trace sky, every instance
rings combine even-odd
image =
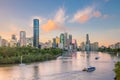
[[[120,5],[119,6],[120,0],[0,0],[0,36],[5,39],[10,40],[12,34],[15,34],[19,40],[19,35],[20,31],[26,31],[26,36],[28,37],[32,37],[33,35],[33,19],[37,18],[38,20],[39,18],[40,26],[40,42],[45,42],[52,39],[57,36],[59,37],[60,34],[66,32],[69,34],[72,34],[73,38],[73,39],[77,39],[78,46],[81,42],[85,42],[86,38],[86,34],[89,34],[90,39],[91,43],[94,42],[99,42],[99,46],[104,45],[109,46],[107,45],[113,44],[117,42],[120,42],[120,35],[119,37],[120,31],[120,9],[119,11]]]

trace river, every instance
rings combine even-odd
[[[12,65],[1,65],[0,68],[0,80],[114,80],[115,74],[113,70],[114,69],[114,65],[116,61],[120,60],[117,56],[111,56],[111,55],[107,53],[95,52],[85,53],[87,52],[74,52],[73,54],[72,52],[72,57],[65,59],[60,59],[60,58],[55,60],[40,62],[35,63],[27,64],[23,66],[18,65],[20,64]],[[88,65],[96,67],[96,70],[92,72],[83,72],[82,69],[88,66]],[[97,60],[95,60],[96,55],[97,56],[101,57]]]

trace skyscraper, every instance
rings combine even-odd
[[[99,43],[98,42],[94,42],[93,44],[92,42],[90,46],[91,50],[92,51],[97,51],[98,49]]]
[[[64,34],[62,32],[60,35],[60,44],[61,42],[64,46]]]
[[[57,48],[60,43],[60,38],[58,37],[56,37],[56,40]]]
[[[27,37],[26,40],[26,45],[29,46],[33,46],[33,37]]]
[[[0,35],[0,48],[2,45],[2,39]]]
[[[67,38],[68,40],[67,35],[67,33],[65,31],[64,36],[64,46],[67,47],[68,47],[67,44]]]
[[[64,34],[62,32],[60,35],[60,43],[59,48],[64,49]]]
[[[16,35],[13,34],[11,37],[11,39],[9,43],[9,46],[12,47],[16,47],[17,45],[17,40]]]
[[[69,35],[69,44],[72,44],[72,35]]]
[[[11,39],[17,41],[16,35],[13,34],[11,37]]]
[[[56,49],[56,38],[53,38],[53,45],[52,43],[54,49],[55,47]]]
[[[89,36],[90,35],[86,34],[86,51],[90,51],[90,43]]]
[[[24,31],[20,31],[20,46],[26,46],[26,32]]]
[[[37,48],[39,47],[39,19],[34,19],[33,22],[33,46]]]

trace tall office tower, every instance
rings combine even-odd
[[[68,47],[67,44],[67,33],[64,33],[64,46],[67,47]]]
[[[90,43],[89,36],[90,35],[86,34],[86,51],[90,51]]]
[[[0,48],[2,45],[2,37],[0,35]]]
[[[56,38],[53,38],[53,45],[52,43],[54,49],[55,47],[56,49]]]
[[[97,51],[99,46],[99,43],[97,42],[93,42],[95,43],[91,43],[90,47],[91,45],[91,51]]]
[[[26,46],[26,32],[24,31],[20,31],[20,46]]]
[[[62,32],[60,35],[60,44],[61,42],[64,46],[64,34]]]
[[[27,37],[26,40],[26,45],[28,46],[32,46],[33,48],[33,37]]]
[[[16,35],[13,34],[11,37],[11,39],[9,43],[9,46],[12,47],[16,47],[17,45],[17,40]]]
[[[11,37],[11,39],[17,41],[16,35],[13,34]]]
[[[39,47],[39,19],[34,19],[33,22],[33,46],[37,48]]]
[[[57,48],[60,43],[60,38],[58,37],[56,37],[56,40]]]
[[[69,44],[72,44],[72,35],[69,35]]]
[[[62,32],[60,35],[60,43],[59,48],[64,49],[64,34]]]
[[[84,51],[85,51],[85,43],[83,41],[81,44],[81,50]]]
[[[3,39],[2,40],[2,46],[7,47],[9,45],[7,40]]]

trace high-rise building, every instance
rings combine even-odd
[[[13,40],[17,41],[16,35],[13,34],[11,38]]]
[[[76,39],[73,39],[72,42],[73,48],[74,50],[77,49],[77,43]]]
[[[65,44],[64,39],[64,34],[62,32],[60,35],[60,43],[59,48],[64,49],[64,42]]]
[[[90,35],[86,34],[86,51],[90,51],[90,43],[89,36]]]
[[[91,51],[97,51],[99,47],[99,46],[98,42],[93,42],[95,43],[91,43]]]
[[[53,46],[51,47],[56,48],[57,47],[56,40],[56,38],[53,38],[53,45],[52,43]]]
[[[2,46],[8,47],[7,46],[9,45],[7,40],[3,39],[2,40]]]
[[[58,37],[56,37],[56,40],[57,48],[60,43],[60,38]]]
[[[16,35],[13,34],[11,37],[11,39],[9,45],[11,47],[16,47],[17,45],[17,40]]]
[[[60,35],[60,43],[64,44],[64,34],[62,32]]]
[[[85,51],[85,44],[86,43],[82,42],[80,48],[81,46],[81,50],[84,51]]]
[[[2,37],[0,35],[0,48],[2,45]]]
[[[67,38],[68,40],[67,36],[68,38],[66,31],[64,34],[64,46],[67,47],[68,47],[67,42],[68,41]]]
[[[20,46],[26,46],[26,32],[24,31],[20,31]]]
[[[72,44],[72,35],[69,35],[69,44]]]
[[[30,38],[26,38],[26,45],[29,46],[33,46],[33,37],[28,37]]]
[[[39,47],[39,19],[34,19],[33,22],[33,46],[37,48]]]

